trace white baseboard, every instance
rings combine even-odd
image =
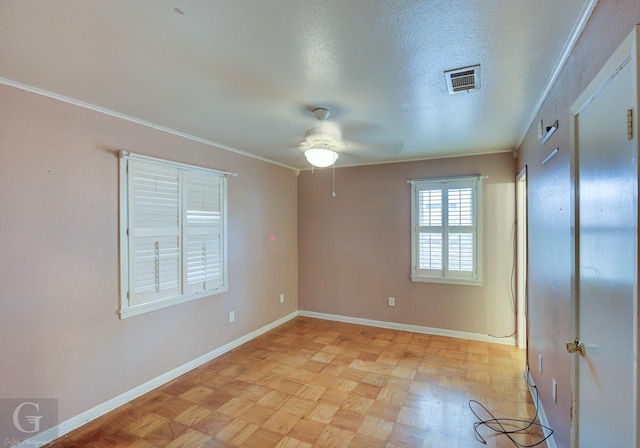
[[[413,325],[385,321],[381,321],[338,315],[299,310],[299,315],[302,316],[342,322],[366,325],[375,327],[399,330],[457,338],[484,342],[488,342],[509,345],[516,345],[516,339],[512,337],[504,338],[495,338],[488,335],[468,332]]]
[[[536,397],[538,393],[537,388],[532,377],[528,368],[527,369],[524,374],[526,379],[533,402],[538,404],[538,416],[541,424],[545,426],[542,427],[545,437],[550,436],[545,440],[547,448],[558,448],[554,438],[553,434],[549,436],[550,432],[548,428],[551,427],[546,416],[542,403],[538,400],[536,402]]]
[[[299,315],[297,310],[269,324],[249,333],[195,359],[130,390],[61,423],[54,427],[40,433],[34,437],[14,446],[14,448],[32,448],[41,446],[72,431],[152,390],[157,388],[181,375],[198,367],[283,324]]]

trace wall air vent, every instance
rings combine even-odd
[[[445,71],[444,73],[449,93],[453,94],[462,92],[466,92],[480,88],[480,65],[471,66]]]

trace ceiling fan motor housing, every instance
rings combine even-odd
[[[321,122],[319,125],[306,131],[304,140],[312,146],[316,146],[320,144],[331,145],[337,145],[341,140],[341,134],[337,126],[332,126],[328,123]]]

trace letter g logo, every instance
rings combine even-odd
[[[14,409],[13,416],[13,422],[15,427],[20,431],[27,434],[39,432],[40,428],[40,420],[44,417],[40,415],[30,416],[25,416],[26,421],[31,425],[33,429],[26,429],[21,425],[20,420],[20,413],[23,407],[29,405],[34,407],[38,411],[40,411],[40,404],[37,402],[23,402]]]

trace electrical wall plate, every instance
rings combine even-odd
[[[547,127],[543,136],[541,140],[541,142],[544,146],[547,142],[550,138],[555,132],[558,128],[558,120],[555,120],[552,125]]]
[[[538,367],[539,373],[543,373],[542,372],[543,357],[541,353],[539,353],[538,358]]]
[[[543,137],[545,133],[544,129],[544,125],[543,120],[540,120],[538,124],[537,131],[538,138],[540,141]]]

